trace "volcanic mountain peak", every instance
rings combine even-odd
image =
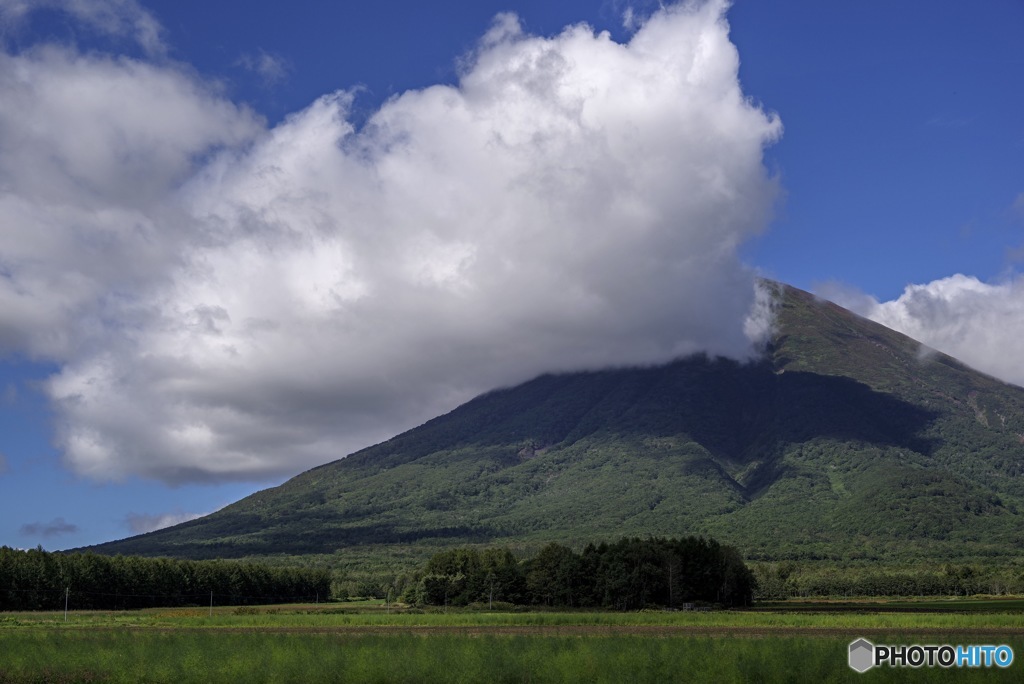
[[[930,558],[1011,554],[1022,538],[1018,507],[1024,506],[1024,390],[984,375],[905,336],[790,286],[774,284],[778,299],[777,332],[761,360],[749,364],[697,356],[656,367],[544,375],[518,386],[490,392],[391,440],[304,473],[275,488],[259,492],[213,514],[181,525],[93,548],[96,552],[201,557],[331,553],[357,546],[434,548],[451,543],[537,544],[551,540],[575,544],[623,536],[709,534],[753,558]]]

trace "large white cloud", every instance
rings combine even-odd
[[[1024,385],[1024,276],[1016,275],[995,283],[985,283],[972,276],[957,274],[930,283],[908,285],[900,297],[886,302],[832,285],[822,289],[822,294],[863,315],[962,361],[977,369],[1011,383]]]
[[[193,173],[196,156],[250,139],[263,128],[259,121],[181,71],[131,60],[79,54],[52,45],[17,55],[0,54],[0,240],[0,353],[19,352],[62,360],[74,358],[89,341],[85,331],[103,325],[102,318],[123,313],[107,311],[112,303],[131,298],[144,284],[163,276],[185,246],[196,240],[183,211],[169,203],[169,194]]]
[[[66,461],[77,471],[102,480],[136,474],[172,482],[251,478],[287,473],[338,457],[431,417],[482,391],[546,371],[657,362],[698,350],[743,357],[750,349],[743,327],[754,302],[754,274],[737,259],[737,247],[764,227],[777,190],[762,163],[763,148],[779,136],[782,126],[743,96],[722,2],[663,8],[622,45],[582,24],[549,38],[524,35],[514,15],[500,15],[464,68],[459,83],[405,93],[385,103],[359,131],[348,121],[349,93],[328,94],[249,144],[257,124],[248,115],[171,68],[49,51],[5,59],[40,70],[37,77],[0,85],[0,100],[78,68],[99,87],[113,79],[129,88],[163,89],[161,98],[142,91],[80,113],[83,122],[56,120],[39,130],[83,124],[99,136],[29,138],[21,158],[39,167],[0,199],[0,211],[22,211],[24,234],[39,242],[19,253],[11,240],[0,241],[6,271],[0,295],[23,305],[0,315],[0,343],[59,358],[64,366],[49,384]],[[37,94],[22,96],[39,121],[75,114]],[[196,170],[196,158],[227,145]],[[136,111],[157,100],[162,112]],[[53,215],[66,204],[73,220]],[[68,202],[47,200],[50,187]]]

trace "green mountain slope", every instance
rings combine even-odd
[[[764,359],[751,365],[696,356],[659,367],[542,376],[517,387],[491,392],[394,439],[299,475],[280,486],[254,494],[212,515],[167,529],[91,548],[97,552],[200,557],[330,553],[356,546],[435,546],[452,543],[537,543],[552,540],[575,544],[630,535],[710,534],[753,558],[887,558],[895,560],[1014,555],[1024,539],[1019,510],[1024,510],[1024,390],[987,377],[940,353],[923,353],[919,343],[801,291],[779,285],[778,332]]]

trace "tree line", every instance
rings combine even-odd
[[[1016,595],[1024,593],[1024,567],[1018,564],[997,565],[993,563],[969,564],[946,563],[940,566],[875,568],[871,567],[842,567],[820,564],[799,564],[795,562],[785,562],[753,564],[752,571],[757,582],[756,599],[772,600],[803,597],[893,597],[928,596]]]
[[[687,537],[679,539],[653,538],[623,538],[614,543],[588,544],[580,554],[558,543],[547,544],[534,557],[520,561],[506,548],[493,548],[480,551],[473,548],[450,549],[434,554],[413,577],[402,596],[404,603],[423,605],[510,604],[577,608],[594,607],[619,610],[633,610],[649,607],[679,608],[688,603],[718,604],[725,606],[742,606],[751,604],[755,585],[754,578],[735,549],[701,537]]]
[[[25,551],[3,546],[0,550],[0,610],[51,610],[62,608],[67,599],[73,608],[109,610],[206,605],[213,597],[218,605],[241,605],[326,600],[330,592],[331,576],[327,569],[275,567],[254,563],[231,561],[195,561],[129,556],[104,556],[91,553],[69,554],[38,549]]]

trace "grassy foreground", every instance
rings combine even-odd
[[[63,613],[0,613],[0,682],[431,682],[704,682],[1019,681],[1024,667],[1024,618],[1017,603],[999,603],[983,612],[960,601],[949,612],[918,614],[899,612],[801,612],[625,613],[388,613],[380,607],[295,606],[258,610],[215,609],[212,616],[204,609],[152,610],[124,613],[71,613],[65,623]],[[860,675],[846,667],[846,645],[861,635],[880,643],[1010,644],[1019,660],[1007,669],[876,669]]]

